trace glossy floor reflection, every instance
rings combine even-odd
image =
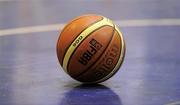
[[[64,96],[61,101],[59,105],[122,105],[120,97],[111,89],[103,85],[92,85],[94,86],[86,85],[80,85],[76,87],[75,87],[71,90],[65,93]]]

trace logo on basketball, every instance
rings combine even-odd
[[[83,65],[87,65],[88,61],[92,59],[93,55],[95,55],[98,50],[101,50],[99,49],[103,46],[101,44],[94,39],[93,39],[89,42],[89,46],[87,46],[91,49],[90,50],[86,50],[86,52],[84,52],[82,56],[79,58],[78,62],[82,64]]]

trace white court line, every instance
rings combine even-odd
[[[127,20],[119,21],[115,21],[113,22],[119,25],[117,26],[124,27],[138,27],[147,26],[145,27],[150,26],[180,26],[180,19],[146,19],[142,20]],[[35,26],[29,27],[25,27],[9,29],[0,30],[0,36],[10,35],[19,34],[24,34],[38,32],[55,31],[61,30],[64,26],[64,24],[52,24],[50,25]]]
[[[59,30],[63,28],[64,26],[64,24],[51,24],[53,25],[49,25],[37,26],[28,27],[16,28],[10,29],[0,30],[0,36],[10,35],[17,34],[24,34],[38,32],[54,31],[57,31],[59,28]]]
[[[14,1],[16,0],[0,0],[0,2],[5,2]]]
[[[180,105],[180,101],[178,101],[171,103],[165,105]]]

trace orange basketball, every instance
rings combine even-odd
[[[119,69],[123,61],[125,54],[125,43],[122,34],[119,30],[117,26],[118,25],[113,24],[112,21],[105,17],[97,15],[85,15],[78,17],[73,20],[67,24],[61,32],[57,42],[57,53],[58,59],[65,72],[71,76],[73,78],[81,82],[86,83],[97,83],[102,82],[113,76]]]

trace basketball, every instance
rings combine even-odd
[[[61,32],[58,39],[56,49],[57,47],[57,56],[61,66],[66,73],[76,80],[77,80],[83,83],[91,84],[103,82],[113,76],[119,69],[124,59],[126,47],[125,49],[125,42],[122,34],[117,25],[116,25],[109,19],[103,16],[91,14],[90,15],[86,15],[80,16],[70,21],[64,28]]]

